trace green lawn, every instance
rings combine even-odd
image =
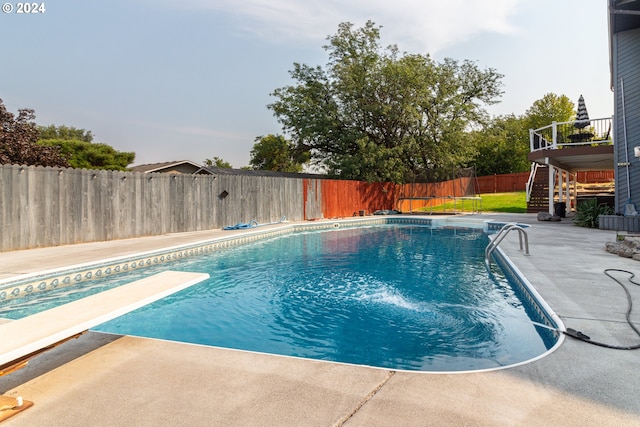
[[[522,191],[520,192],[487,194],[481,195],[482,201],[482,210],[488,212],[524,213],[527,211],[526,192]]]
[[[484,194],[480,195],[482,202],[482,212],[526,213],[527,207],[526,198],[526,194],[523,190],[522,192],[504,193]],[[472,212],[473,206],[470,201],[462,201],[458,200],[455,207],[457,211]],[[433,208],[434,211],[445,211],[452,212],[454,209],[454,202],[448,202],[444,204]],[[428,212],[431,208],[422,209]]]

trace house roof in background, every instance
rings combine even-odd
[[[219,175],[233,175],[256,176],[288,177],[293,178],[327,179],[349,180],[342,178],[330,177],[324,174],[302,173],[288,172],[284,172],[265,170],[238,169],[211,167],[202,167],[202,169],[207,171],[212,174]]]
[[[130,168],[130,171],[134,172],[147,173],[160,173],[175,169],[180,167],[183,168],[192,169],[192,173],[211,173],[208,171],[203,169],[201,165],[191,161],[187,160],[182,160],[180,161],[174,161],[158,163],[146,164],[138,165]]]
[[[322,174],[281,172],[265,170],[258,170],[223,168],[203,166],[194,162],[185,160],[175,161],[139,165],[129,168],[130,172],[147,173],[181,173],[200,174],[223,175],[261,176],[300,178],[325,179],[329,179],[329,176]],[[181,168],[183,172],[176,170]],[[190,172],[184,172],[185,169]]]

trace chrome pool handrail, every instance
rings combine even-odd
[[[529,255],[528,236],[526,232],[523,227],[515,223],[508,223],[503,226],[497,234],[494,239],[490,241],[490,242],[485,249],[485,264],[488,269],[490,266],[491,255],[493,251],[508,234],[508,233],[514,229],[518,231],[519,236],[520,252],[524,249],[525,255]]]

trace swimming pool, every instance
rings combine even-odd
[[[550,349],[557,339],[549,330],[534,325],[549,322],[522,292],[499,273],[490,276],[483,265],[483,257],[488,238],[482,230],[447,228],[382,223],[365,227],[337,227],[311,232],[280,233],[247,245],[233,246],[162,265],[138,261],[125,264],[136,271],[114,281],[127,281],[167,268],[189,271],[208,271],[212,277],[209,281],[98,327],[102,331],[167,339],[255,351],[398,369],[433,371],[461,371],[492,368],[516,364],[537,357]],[[93,280],[90,286],[69,287],[60,293],[93,292],[108,286],[104,280]],[[21,316],[6,312],[6,307],[20,304],[0,301],[0,316]],[[31,296],[20,302],[28,312],[39,297]]]

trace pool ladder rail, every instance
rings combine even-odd
[[[490,268],[491,256],[492,253],[504,239],[512,230],[518,230],[519,238],[520,251],[524,251],[525,255],[529,255],[528,235],[523,227],[515,223],[508,223],[503,226],[497,234],[495,238],[490,241],[485,250],[485,264],[487,268]]]

